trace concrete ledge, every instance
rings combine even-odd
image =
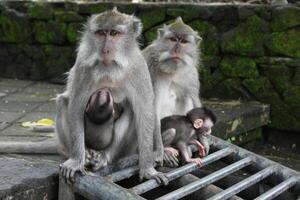
[[[5,95],[1,98],[0,105],[0,111],[1,115],[0,120],[0,140],[27,141],[39,141],[53,139],[54,134],[34,133],[25,128],[20,126],[22,122],[30,120],[35,121],[45,117],[52,118],[55,114],[55,107],[54,102],[50,100],[59,92],[63,90],[64,86],[31,81],[20,81],[8,79],[3,79],[0,83],[0,91]],[[58,170],[58,164],[63,161],[57,156],[53,155],[26,155],[6,154],[0,156],[0,199],[16,199],[20,200],[39,199],[46,199],[48,200],[57,198]],[[223,138],[227,138],[242,133],[256,129],[264,125],[268,122],[269,107],[256,102],[245,102],[213,100],[211,101],[203,101],[205,105],[214,110],[218,118],[218,122],[214,130],[213,134]],[[47,94],[47,98],[40,98],[39,94],[43,94],[43,97]],[[23,98],[29,96],[31,98]]]

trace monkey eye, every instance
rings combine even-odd
[[[168,39],[172,42],[177,42],[177,38],[173,37],[171,37]]]
[[[116,36],[120,34],[120,32],[115,30],[111,30],[110,32],[110,36]]]
[[[183,39],[179,42],[183,44],[189,43],[189,41],[184,39]]]
[[[98,32],[97,30],[95,34],[99,36],[105,36],[106,34],[107,33],[103,30],[98,30]]]

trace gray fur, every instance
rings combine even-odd
[[[139,151],[140,178],[154,178],[158,181],[163,181],[166,185],[167,181],[165,176],[154,169],[154,160],[162,162],[163,149],[162,144],[154,146],[162,151],[153,155],[153,133],[155,128],[158,129],[154,106],[154,94],[152,86],[151,79],[146,63],[143,57],[136,40],[141,33],[142,27],[140,20],[135,17],[121,13],[115,9],[91,17],[88,21],[79,44],[76,61],[69,73],[66,89],[63,93],[57,96],[57,105],[56,132],[58,136],[60,153],[68,159],[60,167],[61,172],[67,180],[72,180],[76,171],[85,172],[85,166],[87,157],[89,157],[90,150],[85,143],[84,112],[89,98],[93,92],[100,88],[110,88],[115,102],[124,104],[124,109],[122,114],[118,120],[113,124],[113,141],[106,149],[95,149],[100,155],[100,162],[104,166],[108,163],[114,162],[123,156],[128,156]],[[104,66],[101,52],[104,45],[96,36],[96,31],[101,29],[106,30],[120,30],[123,34],[117,45],[114,44],[113,64],[110,66]],[[159,137],[156,133],[154,137]],[[25,150],[21,148],[17,150]]]
[[[197,32],[187,25],[183,23],[182,19],[178,18],[175,22],[169,25],[165,25],[158,30],[158,37],[147,47],[143,50],[143,54],[147,62],[153,85],[155,96],[155,107],[157,114],[158,125],[160,123],[160,119],[167,116],[174,115],[185,115],[190,110],[195,107],[201,107],[202,105],[199,97],[200,85],[197,68],[200,60],[199,59],[200,52],[199,47],[201,40]],[[170,43],[169,38],[179,34],[186,35],[187,40],[189,41],[188,48],[182,49],[181,54],[185,60],[175,65],[167,59],[174,50],[175,47]],[[172,96],[176,96],[176,101],[172,100]],[[158,144],[161,141],[157,141]]]

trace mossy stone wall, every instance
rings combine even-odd
[[[205,97],[215,97],[225,99],[236,99],[240,98],[260,101],[271,105],[271,121],[270,126],[278,129],[300,131],[300,16],[300,8],[295,6],[239,5],[212,5],[156,4],[118,4],[119,10],[130,14],[133,13],[141,19],[144,25],[144,31],[141,40],[142,48],[156,38],[156,29],[166,23],[170,23],[178,16],[182,16],[183,20],[197,30],[204,39],[201,45],[202,53],[202,64],[198,67],[202,85],[201,94]],[[67,71],[74,64],[76,44],[85,21],[90,14],[102,12],[115,6],[111,3],[86,3],[82,4],[66,2],[52,3],[22,2],[8,2],[0,4],[0,71],[1,77],[12,77],[24,79],[50,79],[58,76]]]

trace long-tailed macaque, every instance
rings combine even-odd
[[[158,29],[158,38],[142,51],[147,62],[153,85],[155,96],[155,107],[157,115],[158,124],[160,123],[160,119],[172,115],[185,115],[190,110],[195,107],[201,107],[202,105],[199,97],[200,85],[197,68],[199,61],[199,46],[202,39],[191,27],[184,23],[179,16],[175,22],[169,25],[164,25],[163,28]]]
[[[154,106],[154,94],[147,65],[138,46],[136,39],[141,34],[142,28],[141,22],[138,18],[118,12],[116,8],[93,16],[89,19],[79,45],[76,61],[69,73],[66,90],[61,94],[57,96],[57,108],[56,129],[62,154],[66,156],[67,160],[61,165],[60,170],[64,177],[68,180],[72,180],[74,176],[75,172],[85,172],[86,154],[90,149],[101,152],[100,161],[104,167],[107,162],[108,164],[117,160],[121,157],[130,155],[139,152],[140,178],[153,178],[166,184],[167,180],[165,176],[154,169],[154,160],[162,164],[163,154],[163,149],[160,132],[153,137],[154,129],[158,129]],[[115,120],[109,120],[99,125],[93,124],[94,128],[86,127],[90,123],[84,123],[84,118],[90,116],[85,114],[86,109],[89,110],[89,104],[94,98],[100,100],[99,104],[101,105],[101,95],[97,97],[97,90],[106,90],[105,94],[117,104],[121,105],[123,110],[119,117]],[[161,142],[155,142],[155,146],[157,151],[153,154],[153,139]],[[93,106],[102,108],[95,103]]]
[[[177,166],[176,158],[179,154],[178,149],[182,157],[185,162],[195,162],[201,166],[201,158],[208,154],[209,148],[208,142],[204,138],[210,135],[212,128],[216,122],[216,117],[212,111],[204,107],[199,108],[195,108],[190,111],[185,115],[175,115],[166,117],[161,120],[161,129],[163,144],[166,151],[170,152],[171,157],[167,156],[168,162],[173,164],[173,166]],[[192,145],[191,144],[195,145],[198,149],[199,154],[200,158],[190,158],[188,151],[188,145]]]

